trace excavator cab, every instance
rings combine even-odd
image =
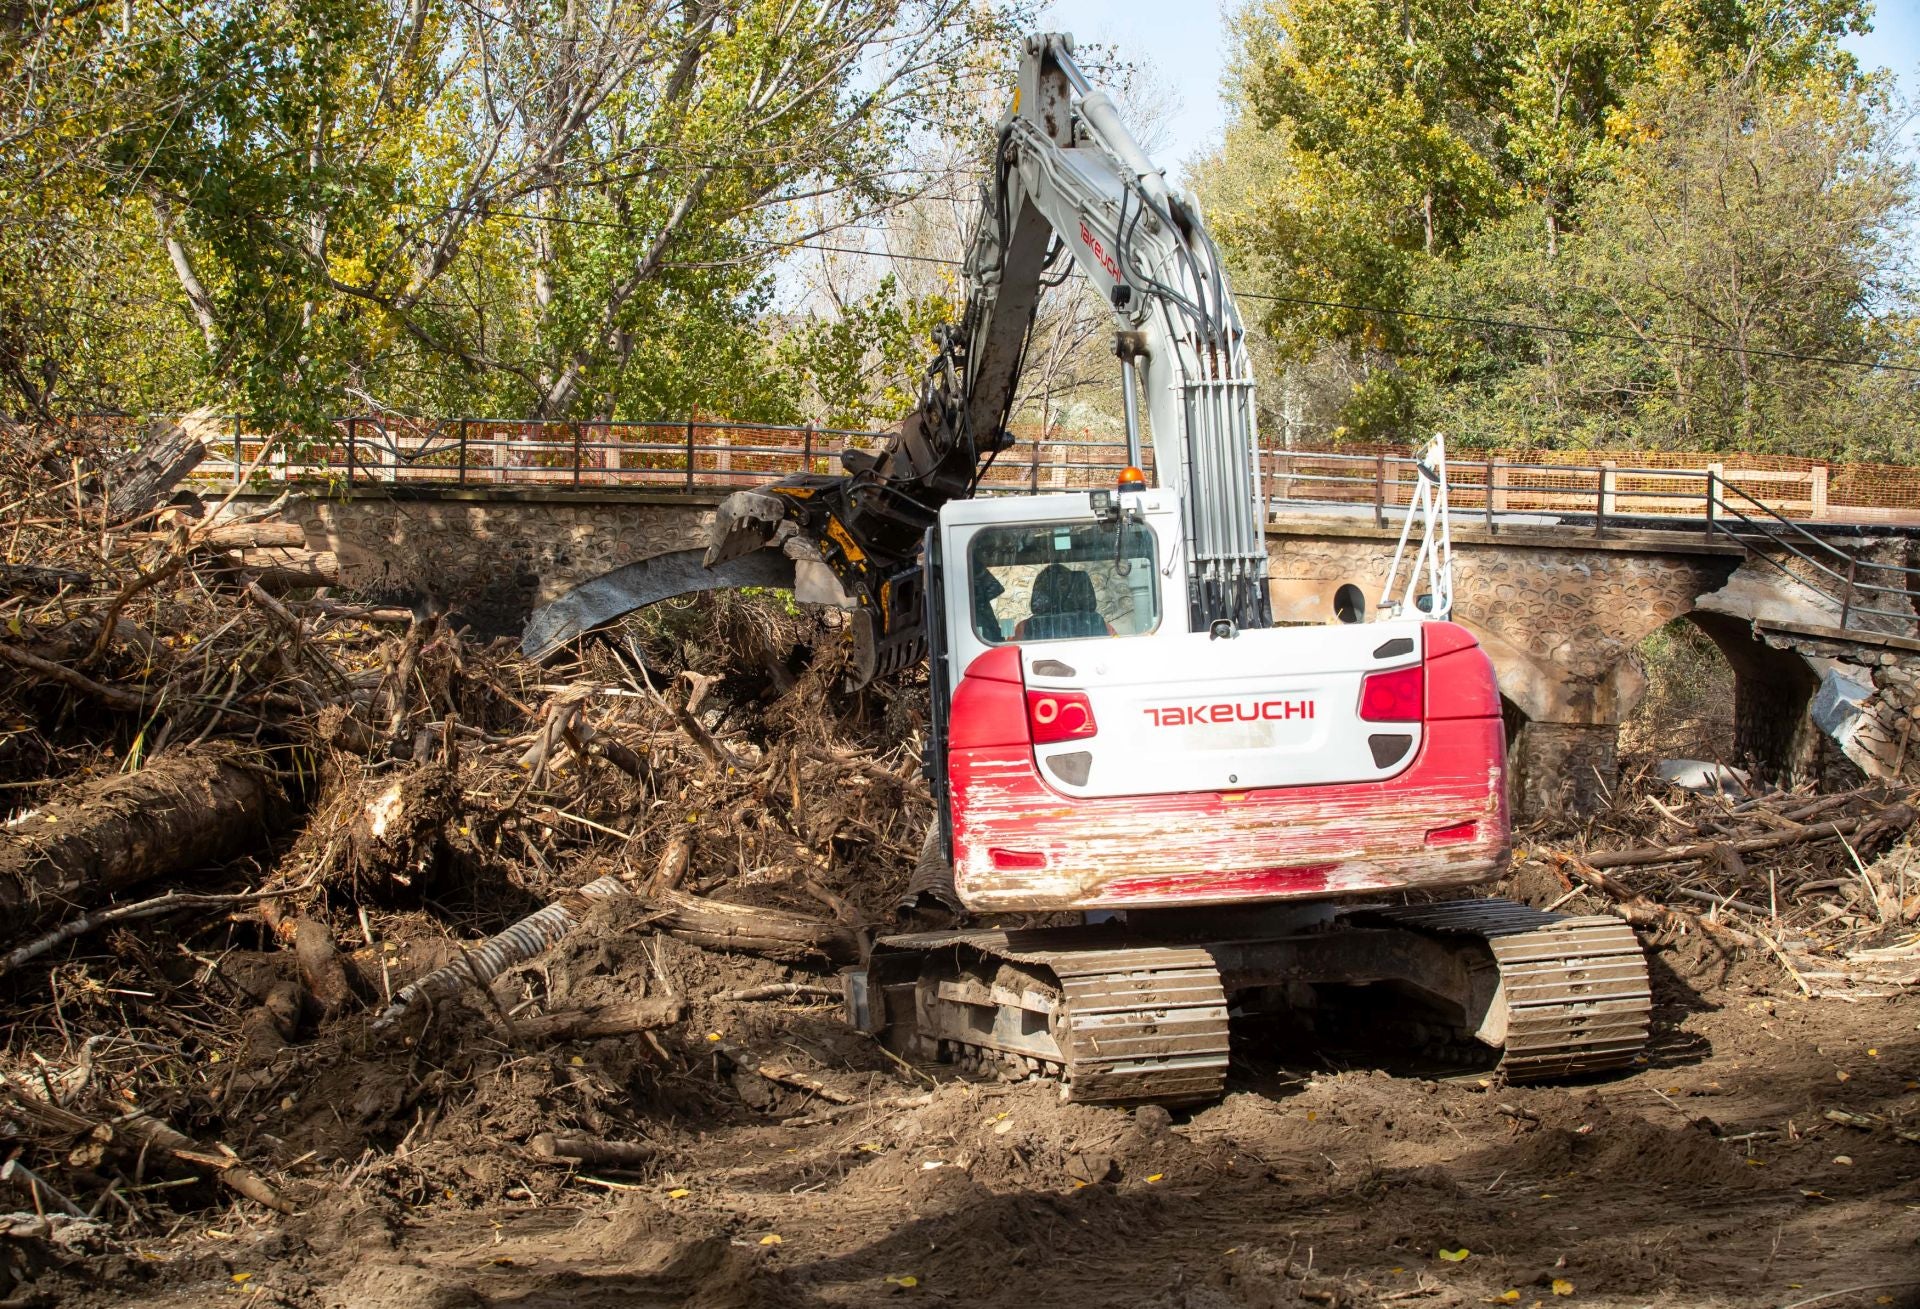
[[[968,595],[957,598],[953,627],[971,626],[971,637],[982,646],[1152,634],[1161,623],[1161,589],[1155,564],[1158,536],[1152,526],[1115,515],[1097,516],[1090,513],[1086,496],[1044,497],[1059,503],[1052,512],[1069,511],[1072,517],[1048,517],[1049,509],[1034,497],[986,503],[1012,516],[967,525],[955,533],[954,547],[965,554]]]

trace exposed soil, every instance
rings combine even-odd
[[[317,1172],[291,1219],[248,1208],[38,1284],[64,1305],[191,1305],[243,1296],[261,1303],[388,1309],[404,1306],[853,1305],[924,1296],[961,1304],[1254,1306],[1395,1303],[1793,1304],[1920,1305],[1920,1143],[1826,1120],[1826,1110],[1920,1121],[1920,1005],[1909,999],[1803,1000],[1765,963],[1730,966],[1691,937],[1656,956],[1657,1034],[1646,1070],[1570,1088],[1503,1088],[1471,1075],[1436,1081],[1367,1067],[1338,1068],[1312,1052],[1251,1052],[1223,1103],[1185,1114],[1064,1105],[1049,1087],[942,1080],[925,1105],[862,1112],[812,1127],[778,1122],[823,1106],[758,1079],[748,1096],[698,1049],[621,1037],[522,1056],[523,1076],[488,1076],[488,1088],[376,1163]],[[671,985],[694,997],[765,981],[780,969],[627,935],[610,907],[549,957],[559,995]],[[583,1078],[645,1108],[662,1164],[639,1172],[555,1168],[517,1147],[538,1124],[541,1083],[556,1076]],[[835,1022],[831,1008],[697,1001],[687,1030],[800,1051],[870,1097],[911,1097],[927,1088]],[[291,1092],[315,1105],[310,1148],[323,1148],[344,1104],[383,1094],[379,1063],[353,1060]],[[473,1023],[461,1039],[498,1048]]]
[[[34,585],[10,600],[0,694],[0,842],[15,853],[16,900],[65,922],[0,962],[0,1207],[0,1306],[272,1304],[308,1308],[858,1305],[926,1297],[964,1305],[1621,1304],[1920,1307],[1920,880],[1911,792],[1690,797],[1618,787],[1613,807],[1572,832],[1525,831],[1510,896],[1629,920],[1653,949],[1657,1029],[1644,1069],[1592,1084],[1536,1090],[1249,1028],[1222,1103],[1182,1113],[1064,1105],[1051,1086],[969,1082],[905,1064],[839,1022],[832,971],[894,918],[933,808],[920,768],[927,692],[912,678],[841,694],[845,626],[762,595],[666,605],[547,668],[453,632],[438,614],[316,596],[281,600],[208,558],[211,524],[188,521],[102,546],[78,470],[15,461],[36,511]],[[274,822],[237,824],[180,780],[219,753],[275,778]],[[0,936],[33,935],[20,912]],[[135,805],[130,786],[169,783]]]

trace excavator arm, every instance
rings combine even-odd
[[[1140,397],[1144,392],[1158,483],[1180,494],[1189,580],[1189,630],[1270,626],[1252,388],[1244,331],[1216,248],[1194,206],[1175,193],[1123,125],[1111,98],[1091,85],[1074,61],[1070,36],[1039,33],[1026,39],[1013,103],[997,126],[992,168],[964,267],[968,298],[960,323],[942,327],[913,411],[880,450],[843,452],[840,474],[806,472],[729,496],[719,508],[700,586],[690,586],[685,567],[641,569],[567,622],[537,622],[528,640],[555,646],[571,627],[691,589],[765,582],[772,551],[792,564],[797,598],[845,606],[853,615],[856,685],[911,665],[924,655],[925,599],[918,552],[943,503],[973,495],[996,457],[1016,443],[1008,426],[1040,297],[1069,259],[1109,303],[1116,319],[1131,463],[1141,465]]]

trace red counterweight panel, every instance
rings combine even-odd
[[[1492,666],[1469,632],[1454,624],[1429,623],[1426,630],[1427,716],[1422,745],[1411,765],[1390,779],[1363,783],[1099,798],[1069,797],[1045,784],[1027,736],[1022,668],[1014,647],[997,647],[971,664],[955,694],[949,754],[957,890],[968,907],[982,911],[1031,911],[1272,900],[1472,883],[1496,876],[1509,856],[1504,736]]]

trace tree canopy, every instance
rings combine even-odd
[[[1264,324],[1281,370],[1275,417],[1305,436],[1408,438],[1439,425],[1467,443],[1819,450],[1831,454],[1910,456],[1915,375],[1886,368],[1916,361],[1904,260],[1913,176],[1895,141],[1896,113],[1881,82],[1862,74],[1839,40],[1870,21],[1858,0],[1257,0],[1238,12],[1229,89],[1236,115],[1224,148],[1195,174],[1248,290],[1267,296]]]
[[[787,417],[799,402],[798,384],[768,366],[770,272],[795,240],[798,202],[829,191],[876,213],[912,194],[916,177],[895,167],[902,143],[948,117],[968,70],[1008,59],[1016,11],[959,0],[196,0],[176,7],[30,1],[10,9],[0,41],[0,202],[35,221],[0,244],[10,301],[0,337],[0,371],[22,410],[97,402],[144,409],[226,402],[261,420],[312,425],[348,407],[643,418],[700,406],[742,417]]]

